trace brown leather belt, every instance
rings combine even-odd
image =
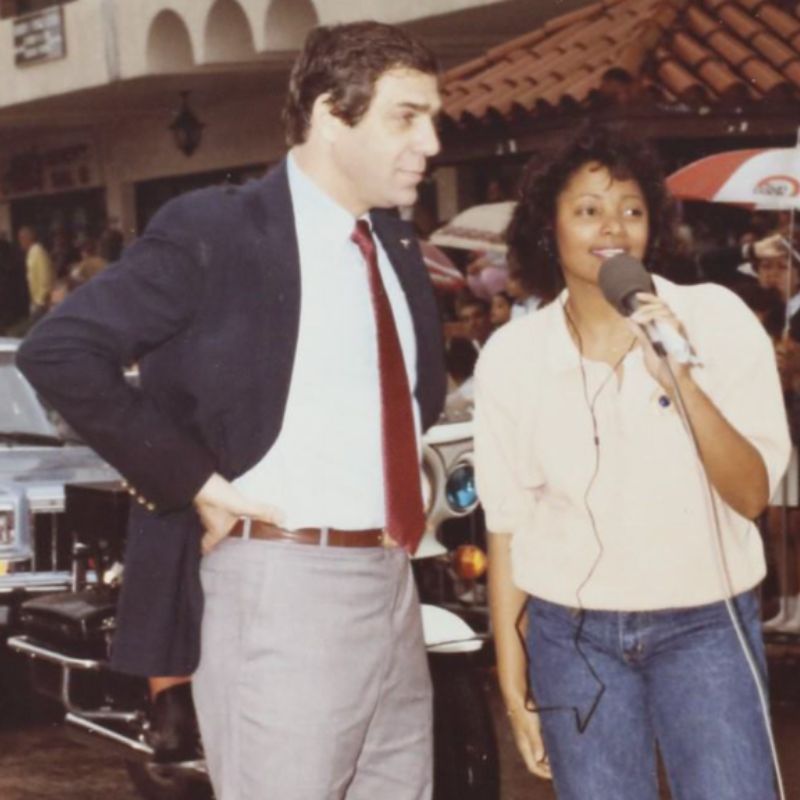
[[[282,540],[311,545],[339,547],[358,547],[362,548],[381,547],[386,544],[383,529],[345,530],[329,528],[301,528],[290,531],[262,521],[239,519],[228,535],[232,537],[266,540]],[[246,529],[249,523],[249,535]]]

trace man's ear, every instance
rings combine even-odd
[[[336,133],[341,124],[341,119],[333,113],[333,105],[331,97],[328,92],[317,97],[313,104],[311,118],[311,128],[318,131],[325,141],[332,141],[336,138]]]

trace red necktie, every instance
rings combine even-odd
[[[412,407],[412,399],[398,334],[389,300],[378,267],[376,247],[366,220],[358,220],[351,238],[361,251],[368,266],[369,282],[377,330],[382,418],[382,447],[386,512],[386,530],[393,539],[410,553],[414,553],[424,532],[425,522],[420,481],[420,469]]]

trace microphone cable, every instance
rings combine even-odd
[[[674,394],[679,417],[692,444],[696,456],[695,465],[702,475],[701,481],[705,488],[706,507],[712,522],[712,532],[711,541],[714,549],[715,561],[724,594],[723,601],[755,686],[766,733],[768,739],[774,774],[778,787],[780,800],[787,800],[773,731],[770,717],[766,686],[749,642],[744,632],[738,611],[733,602],[734,592],[723,544],[716,497],[708,475],[704,467],[698,439],[694,428],[687,412],[683,396],[668,357],[659,357],[667,371]]]
[[[586,730],[599,705],[607,687],[597,672],[581,645],[581,639],[585,622],[585,609],[582,599],[582,592],[593,576],[604,555],[605,550],[589,500],[589,496],[600,471],[600,444],[597,418],[595,414],[595,405],[602,391],[616,375],[617,371],[636,344],[636,339],[633,335],[629,344],[590,398],[586,373],[583,357],[583,342],[578,328],[573,320],[565,303],[562,304],[563,313],[577,340],[582,389],[586,406],[591,418],[593,443],[595,450],[595,462],[593,471],[584,491],[583,500],[597,547],[597,553],[587,573],[576,589],[575,595],[579,618],[573,638],[574,647],[598,687],[585,718],[581,716],[580,709],[576,706],[539,706],[529,709],[538,713],[546,711],[568,710],[573,712],[578,733],[583,734]]]

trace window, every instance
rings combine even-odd
[[[30,13],[55,5],[61,5],[74,1],[72,0],[0,0],[0,18],[5,18],[21,16]]]

